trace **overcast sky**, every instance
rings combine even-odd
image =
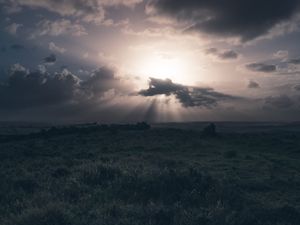
[[[145,120],[150,122],[223,120],[230,121],[294,121],[300,119],[300,0],[152,0],[0,0],[0,120],[64,122],[132,122]]]

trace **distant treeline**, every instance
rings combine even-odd
[[[65,126],[57,126],[59,127],[54,126],[48,129],[43,129],[39,132],[32,133],[23,135],[0,135],[0,142],[15,141],[28,139],[33,138],[49,137],[58,135],[73,134],[85,134],[89,133],[105,131],[110,132],[113,134],[119,131],[131,131],[129,130],[136,131],[141,131],[150,129],[151,127],[148,123],[144,122],[139,122],[135,124],[102,124],[94,123],[84,124]]]
[[[151,127],[148,123],[144,122],[139,122],[135,124],[101,124],[95,123],[83,124],[75,125],[60,127],[51,127],[50,129],[46,130],[42,130],[41,133],[53,133],[57,134],[72,133],[82,132],[84,133],[88,132],[101,131],[112,131],[117,130],[115,131],[122,130],[147,130],[151,128]]]

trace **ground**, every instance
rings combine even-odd
[[[300,222],[300,128],[297,124],[280,126],[265,125],[261,126],[217,124],[217,136],[202,135],[202,126],[196,124],[154,125],[151,129],[103,128],[99,129],[73,128],[62,131],[58,129],[45,130],[32,134],[17,134],[0,135],[0,224],[7,225],[128,225],[192,225],[196,224],[221,225],[231,224],[252,225],[295,225]]]

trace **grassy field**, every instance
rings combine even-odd
[[[203,136],[201,129],[179,129],[174,126],[157,126],[148,130],[104,129],[76,129],[66,132],[46,131],[32,135],[0,136],[0,225],[172,225],[224,225],[229,224],[240,225],[296,225],[300,223],[300,129],[284,130],[255,130],[255,132],[221,132],[215,137]]]

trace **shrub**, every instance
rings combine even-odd
[[[204,136],[211,137],[215,137],[217,133],[216,132],[216,127],[214,123],[211,123],[205,127],[204,128],[202,132]]]

